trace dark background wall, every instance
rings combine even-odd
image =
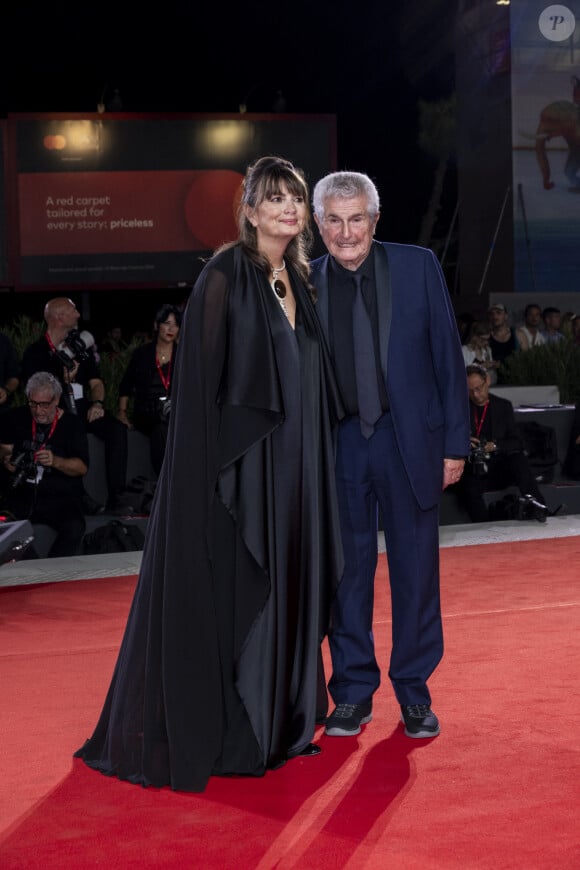
[[[383,201],[378,236],[396,241],[415,243],[429,201],[435,165],[418,145],[418,102],[448,97],[455,88],[455,0],[373,0],[358,7],[344,1],[312,3],[299,0],[286,7],[264,7],[263,3],[246,2],[226,9],[222,4],[194,4],[169,0],[160,7],[126,7],[106,2],[97,5],[60,2],[36,9],[14,4],[4,16],[6,37],[16,61],[5,65],[0,100],[0,112],[94,112],[98,102],[128,112],[237,112],[242,104],[252,113],[284,110],[294,113],[331,113],[337,116],[337,168],[364,170],[376,181]],[[117,293],[91,293],[90,318],[110,322],[128,310],[132,323],[147,316],[139,289]],[[445,183],[437,231],[444,239],[458,200],[453,165]],[[22,310],[41,311],[46,296],[42,292],[13,300],[10,293],[0,295],[0,311],[9,315]],[[158,301],[182,299],[184,289],[167,287],[151,306],[151,318]],[[454,266],[450,266],[448,280],[452,288],[456,286]]]
[[[456,22],[457,103],[457,167],[459,210],[459,266],[462,303],[466,309],[487,311],[489,292],[511,292],[513,288],[513,217],[510,55],[509,44],[509,7],[478,3],[465,5]]]

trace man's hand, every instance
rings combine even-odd
[[[70,369],[63,365],[63,378],[66,383],[71,383],[71,384],[75,381],[79,368],[79,361],[73,360],[73,365]]]
[[[100,404],[93,404],[89,406],[87,414],[87,422],[91,423],[98,419],[104,417],[104,407]]]
[[[450,459],[444,458],[443,489],[452,484],[457,483],[460,479],[464,470],[465,460],[463,459]]]
[[[13,453],[7,453],[2,456],[2,462],[4,466],[8,472],[13,473],[16,469],[12,463]]]
[[[54,454],[51,449],[45,448],[40,448],[34,455],[34,460],[36,464],[41,465],[45,467],[56,467],[55,462],[55,458]]]

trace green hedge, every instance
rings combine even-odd
[[[557,385],[560,393],[560,401],[565,404],[573,404],[580,400],[580,346],[567,338],[562,341],[539,346],[525,351],[517,351],[503,362],[499,370],[498,383],[516,386]],[[134,339],[122,353],[114,357],[103,354],[100,359],[101,374],[106,388],[105,408],[113,414],[117,414],[117,403],[118,387],[133,350],[142,342]],[[22,315],[13,324],[0,327],[11,339],[17,355],[20,360],[24,349],[43,334],[46,328],[44,322],[33,321],[30,317]],[[24,393],[21,387],[15,397],[16,404],[22,404],[24,400]]]
[[[566,338],[558,342],[554,342],[524,350],[517,351],[508,357],[500,367],[498,381],[502,384],[516,386],[557,385],[560,393],[560,401],[564,404],[575,404],[580,398],[580,345]]]

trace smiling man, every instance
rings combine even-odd
[[[381,681],[372,632],[374,579],[377,561],[378,507],[384,524],[392,603],[392,647],[389,672],[408,737],[429,738],[439,734],[439,722],[432,710],[427,681],[444,654],[440,607],[438,521],[442,489],[460,479],[469,449],[469,420],[465,368],[454,314],[439,262],[430,250],[414,246],[377,242],[373,239],[380,213],[379,195],[373,182],[363,173],[336,172],[318,181],[312,194],[315,220],[328,253],[312,264],[312,279],[318,291],[317,311],[328,340],[343,401],[349,415],[338,427],[336,470],[345,570],[334,602],[329,640],[333,670],[328,687],[336,708],[325,724],[329,736],[355,736],[372,717],[372,698]]]

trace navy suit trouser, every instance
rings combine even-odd
[[[415,499],[397,445],[390,413],[385,413],[379,421],[370,440],[362,436],[358,417],[349,418],[341,423],[338,431],[336,472],[341,529],[345,560],[345,569],[333,606],[329,642],[333,670],[328,687],[334,703],[367,703],[380,685],[380,672],[375,655],[373,631],[374,584],[377,561],[378,508],[384,525],[391,597],[392,639],[389,674],[399,704],[431,704],[427,681],[443,656],[443,638],[440,605],[439,562],[439,508],[422,510]],[[386,626],[387,613],[376,616],[377,625]]]

